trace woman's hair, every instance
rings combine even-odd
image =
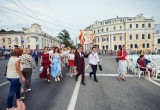
[[[54,53],[55,53],[57,48],[58,51],[58,53],[60,53],[59,49],[58,48],[59,47],[55,47],[54,49]]]
[[[74,49],[71,49],[70,53],[71,53],[75,54]],[[73,52],[72,53],[72,51],[73,51]]]
[[[17,56],[18,57],[22,55],[23,51],[23,50],[19,48],[15,48],[13,51],[13,56]]]
[[[140,58],[144,57],[144,55],[140,55]]]
[[[120,50],[124,49],[122,48],[125,47],[125,45],[120,45],[119,48]]]

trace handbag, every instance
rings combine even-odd
[[[101,64],[97,65],[99,66],[99,70],[102,71],[103,70]]]
[[[117,62],[119,62],[119,58],[117,56],[116,61]]]

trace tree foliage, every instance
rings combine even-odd
[[[58,37],[62,42],[65,46],[65,47],[69,47],[68,46],[72,48],[74,48],[74,45],[73,40],[72,40],[68,31],[64,29],[64,30],[61,31],[58,35]]]

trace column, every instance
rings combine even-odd
[[[113,34],[110,35],[111,42],[110,46],[112,51],[113,49],[114,51],[113,40]]]
[[[111,45],[110,34],[108,36],[108,49],[109,51],[111,47],[109,46]]]

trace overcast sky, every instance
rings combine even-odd
[[[63,29],[67,29],[69,32],[72,38],[74,38],[79,35],[79,30],[84,28],[94,23],[94,21],[100,21],[112,18],[115,18],[116,16],[123,17],[134,17],[141,13],[145,15],[144,16],[149,18],[154,17],[155,21],[156,24],[160,24],[160,0],[0,0],[0,29],[17,30],[21,30],[22,27],[30,27],[31,24],[36,23],[40,24],[42,26],[42,30],[47,33],[54,36],[57,36],[59,32]]]

